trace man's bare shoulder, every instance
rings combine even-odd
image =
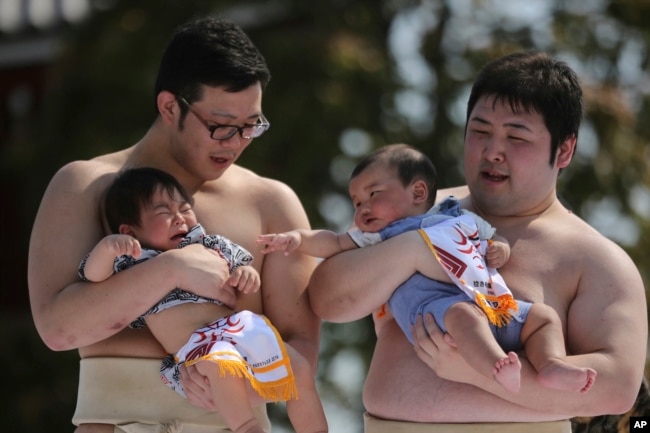
[[[124,150],[119,152],[103,155],[87,160],[77,160],[67,163],[58,170],[52,179],[50,186],[51,189],[63,188],[64,190],[75,189],[82,189],[86,192],[98,191],[106,187],[108,180],[113,178],[116,173],[123,167],[126,161],[126,154]]]
[[[582,257],[595,257],[599,259],[607,259],[612,254],[626,254],[618,244],[604,235],[582,218],[566,208],[565,209],[546,221],[545,220],[546,227],[544,231],[550,235],[557,242],[565,244],[566,248],[572,251],[579,250]]]
[[[77,160],[67,163],[58,170],[55,177],[74,177],[90,178],[102,176],[108,173],[117,173],[125,164],[127,157],[126,151],[122,151],[95,157],[87,160]]]
[[[295,228],[308,226],[308,219],[297,195],[290,187],[281,181],[261,176],[251,170],[237,165],[232,165],[222,176],[217,179],[206,182],[194,196],[195,200],[195,211],[208,230],[217,231],[236,240],[241,244],[245,244],[243,238],[230,229],[235,226],[242,227],[253,227],[261,233],[278,232],[287,231]],[[227,206],[230,212],[225,215],[220,214],[217,222],[213,208],[222,204]]]
[[[541,260],[552,265],[555,270],[555,283],[566,282],[568,287],[576,287],[575,295],[586,292],[591,299],[594,293],[620,291],[618,295],[642,292],[638,269],[629,255],[621,246],[600,232],[579,216],[565,209],[542,222],[542,227],[538,233],[534,235],[537,254],[535,255],[537,263]],[[590,300],[589,304],[596,302]]]

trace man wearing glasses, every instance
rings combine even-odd
[[[203,118],[199,112],[188,102],[182,96],[178,96],[177,99],[183,105],[202,123],[203,123],[210,133],[210,137],[214,140],[227,140],[234,136],[238,132],[243,140],[249,140],[261,136],[271,125],[262,113],[257,116],[254,124],[247,124],[243,126],[231,125],[214,123],[212,124]]]
[[[320,322],[310,309],[304,290],[316,262],[302,254],[261,256],[255,243],[258,234],[309,227],[307,216],[295,193],[283,183],[260,176],[236,164],[241,152],[270,127],[261,110],[263,90],[270,77],[265,60],[245,34],[235,24],[215,18],[204,18],[180,27],[162,57],[155,86],[155,106],[158,116],[142,139],[129,148],[90,160],[70,162],[55,174],[42,200],[32,231],[28,271],[30,299],[35,324],[44,343],[53,350],[79,349],[81,359],[78,404],[73,420],[79,432],[155,431],[181,423],[183,433],[226,431],[220,416],[202,408],[214,408],[206,399],[205,383],[193,383],[181,369],[185,393],[194,406],[160,382],[159,362],[166,354],[148,331],[129,329],[127,325],[177,286],[201,296],[217,299],[238,310],[247,309],[268,316],[284,339],[309,360],[315,373],[318,351]],[[229,278],[226,261],[199,245],[164,253],[101,283],[82,283],[75,274],[79,261],[106,232],[100,221],[101,196],[120,169],[149,166],[170,172],[193,195],[195,212],[207,231],[222,234],[254,253],[254,265],[262,277],[261,291],[236,298],[232,287],[222,285]],[[259,421],[271,429],[263,400],[255,403]]]

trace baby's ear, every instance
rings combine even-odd
[[[119,230],[119,234],[124,234],[129,235],[135,237],[135,233],[132,229],[130,225],[126,224],[121,224],[118,229]]]
[[[429,193],[427,186],[425,182],[421,180],[416,180],[411,187],[412,192],[414,201],[418,204],[427,201]]]

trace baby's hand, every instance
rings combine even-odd
[[[244,294],[258,292],[261,284],[261,280],[259,274],[255,268],[248,266],[240,266],[235,269],[227,281],[227,284],[236,288]]]
[[[510,247],[508,243],[497,241],[491,241],[488,246],[486,253],[486,262],[488,267],[498,269],[505,265],[509,258],[510,254]]]
[[[276,251],[284,251],[285,256],[297,249],[301,243],[301,235],[296,231],[287,232],[278,234],[267,234],[259,236],[256,242],[264,246],[261,252],[265,254]]]
[[[141,246],[138,240],[129,235],[121,234],[113,234],[105,237],[101,241],[105,247],[112,255],[116,257],[124,255],[129,255],[137,259],[141,254]]]

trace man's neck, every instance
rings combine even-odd
[[[168,136],[162,127],[160,118],[158,118],[140,141],[135,144],[126,164],[129,167],[140,167],[144,166],[153,167],[167,172],[172,175],[177,179],[191,196],[204,184],[204,181],[193,176],[178,163],[171,153]]]
[[[485,219],[491,224],[499,229],[514,228],[522,225],[526,226],[532,222],[552,213],[560,211],[566,213],[566,208],[561,204],[557,198],[550,197],[539,205],[534,208],[522,211],[503,214],[499,214],[491,212],[487,212],[474,205],[471,201],[471,197],[467,197],[467,206],[463,206]]]

